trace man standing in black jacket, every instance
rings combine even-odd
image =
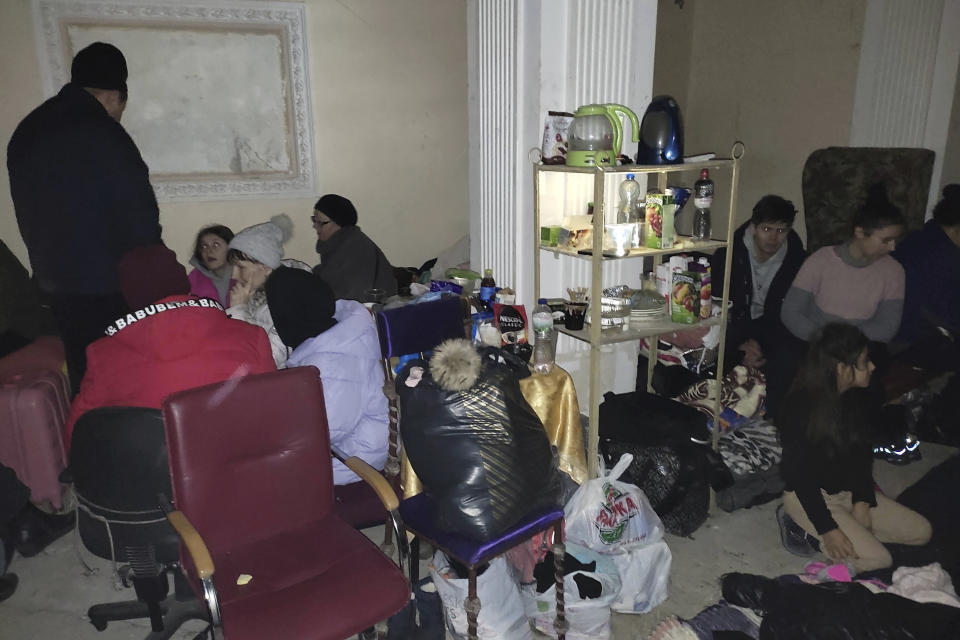
[[[729,366],[740,364],[764,370],[767,376],[767,407],[771,410],[789,387],[791,374],[780,375],[774,354],[781,349],[790,347],[794,341],[781,322],[780,313],[783,300],[806,256],[802,242],[792,227],[797,212],[792,202],[775,195],[765,195],[753,208],[751,220],[735,230],[732,246],[729,299],[732,305],[728,313],[726,360]],[[711,265],[712,290],[719,295],[724,285],[726,248],[721,248],[714,254]]]
[[[20,122],[9,143],[7,157],[11,193],[21,234],[27,247],[34,276],[42,291],[47,294],[64,344],[72,389],[75,393],[85,369],[85,347],[102,335],[106,326],[128,311],[119,287],[116,265],[130,248],[160,243],[159,211],[146,166],[135,144],[119,122],[127,101],[127,66],[122,52],[111,44],[96,42],[81,50],[73,59],[70,82]]]

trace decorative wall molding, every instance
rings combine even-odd
[[[70,63],[75,52],[94,39],[112,41],[123,50],[130,68],[130,99],[123,122],[138,144],[151,172],[151,179],[159,200],[205,200],[316,194],[316,172],[304,5],[292,2],[142,1],[138,0],[94,1],[33,0],[34,18],[45,95],[52,96],[69,80]],[[182,64],[188,58],[198,62],[194,67]]]

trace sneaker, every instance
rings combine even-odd
[[[780,531],[781,539],[783,545],[785,549],[794,555],[802,557],[810,557],[817,553],[819,548],[819,544],[814,545],[817,539],[810,535],[791,518],[785,512],[783,505],[781,503],[776,510],[776,516]]]
[[[11,573],[0,575],[0,602],[1,602],[11,597],[16,590],[18,583],[18,578],[16,574]]]
[[[16,527],[16,550],[22,557],[31,557],[36,555],[47,546],[72,530],[75,524],[76,511],[70,511],[64,514],[48,514],[28,504],[18,517],[15,523]]]

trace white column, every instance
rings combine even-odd
[[[934,150],[936,156],[931,183],[930,207],[936,201],[951,111],[960,45],[960,0],[868,0],[855,97],[850,139],[850,146],[922,147]]]
[[[474,269],[493,267],[498,284],[515,285],[521,303],[533,308],[532,251],[533,235],[532,171],[527,152],[541,144],[543,120],[548,110],[574,111],[581,104],[614,102],[629,106],[641,117],[651,98],[656,27],[657,0],[468,0],[471,258]],[[583,260],[543,258],[542,289],[548,296],[560,296],[568,283],[589,284],[589,262]],[[637,343],[625,343],[612,348],[602,387],[623,391],[634,388]],[[561,336],[558,361],[573,374],[582,403],[586,402],[587,346]],[[605,265],[605,284],[639,284],[639,261]],[[591,198],[567,193],[567,199],[581,205]],[[624,153],[635,155],[637,143],[625,142]],[[629,123],[625,124],[624,139],[633,134]]]

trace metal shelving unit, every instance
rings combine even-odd
[[[591,299],[603,290],[602,265],[605,261],[651,257],[655,269],[665,256],[692,251],[712,250],[729,245],[733,237],[740,165],[744,150],[743,143],[737,141],[731,148],[730,157],[701,162],[672,165],[631,165],[615,167],[576,167],[534,163],[534,299],[540,298],[540,258],[542,251],[591,261]],[[603,256],[602,251],[604,225],[613,222],[615,208],[608,205],[605,192],[605,178],[611,174],[646,174],[657,179],[657,187],[661,192],[667,189],[667,175],[681,173],[699,173],[703,168],[730,172],[731,177],[726,235],[724,240],[696,241],[688,237],[679,237],[678,245],[669,249],[636,248],[624,257]],[[590,305],[590,323],[588,327],[575,331],[557,327],[560,332],[590,344],[589,425],[587,456],[590,477],[597,476],[598,432],[598,410],[603,391],[599,387],[600,346],[635,340],[702,326],[720,325],[721,333],[717,361],[717,383],[713,394],[714,424],[719,424],[720,404],[719,388],[724,364],[729,282],[727,276],[722,291],[720,316],[692,325],[674,323],[666,319],[638,329],[614,330],[601,330],[601,305]],[[541,177],[546,173],[588,174],[593,176],[593,197],[594,209],[591,252],[588,256],[572,250],[540,246],[541,209]],[[657,340],[649,343],[648,391],[652,391],[651,383],[657,358]],[[727,250],[725,272],[729,275],[732,252]],[[717,448],[719,429],[713,429],[713,447]]]

